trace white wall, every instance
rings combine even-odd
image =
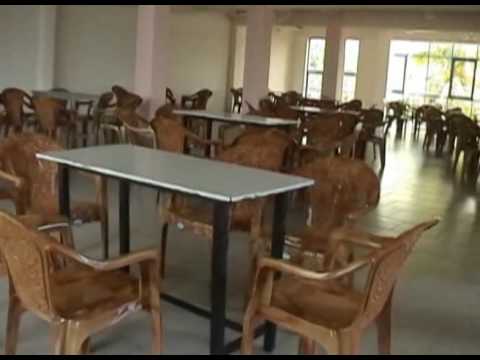
[[[170,86],[179,101],[182,94],[190,94],[204,88],[211,89],[213,95],[208,105],[208,109],[223,111],[225,107],[229,68],[230,21],[225,15],[211,12],[191,12],[187,13],[173,13],[171,34],[172,38],[170,44],[171,49],[170,72]]]
[[[295,75],[292,71],[295,67],[293,62],[297,61],[295,48],[296,44],[298,29],[290,26],[274,26],[272,30],[271,49],[269,76],[269,88],[271,91],[280,92],[291,90],[292,82]],[[246,30],[245,26],[236,26],[236,39],[234,59],[234,76],[233,81],[234,87],[243,87],[243,79],[246,39]]]
[[[26,6],[2,5],[0,9],[0,92],[3,88],[13,86],[31,90],[37,87],[37,54],[38,50],[37,41],[37,35],[39,23],[39,13],[40,7],[37,5]]]
[[[136,33],[136,23],[137,9],[133,6],[111,5],[106,6],[90,5],[63,5],[58,8],[55,77],[55,86],[67,88],[71,90],[98,93],[108,90],[115,84],[119,84],[129,88],[133,87]]]

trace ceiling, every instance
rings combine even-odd
[[[480,5],[272,5],[276,10],[295,11],[331,11],[342,10],[355,11],[368,10],[372,11],[379,10],[406,11],[404,10],[415,11],[430,11],[434,12],[441,11],[460,11],[467,12],[476,11],[480,12]],[[225,11],[226,12],[238,10],[246,10],[250,5],[175,5],[176,9],[184,8],[182,9],[189,8],[195,10]]]

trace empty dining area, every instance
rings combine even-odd
[[[7,355],[204,355],[208,354],[277,355],[471,355],[480,353],[480,271],[478,183],[480,160],[480,7],[471,5],[0,5],[0,290],[0,351]]]

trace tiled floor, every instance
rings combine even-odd
[[[477,219],[477,193],[457,180],[449,169],[450,161],[445,157],[440,159],[422,152],[420,143],[408,136],[400,142],[390,138],[386,169],[382,181],[382,198],[378,209],[365,220],[365,226],[372,231],[384,234],[396,234],[419,222],[438,216],[443,222],[421,240],[410,259],[399,283],[394,299],[393,338],[393,354],[475,354],[480,352],[479,334],[480,330],[480,274],[478,270],[480,261],[480,223]],[[209,243],[203,239],[195,238],[191,234],[174,229],[171,233],[167,272],[164,289],[197,303],[207,305],[209,297]],[[202,354],[208,352],[209,322],[164,303],[164,354]],[[93,349],[100,354],[137,354],[148,353],[150,349],[150,325],[145,314],[132,317],[93,339]],[[132,244],[135,249],[158,245],[160,229],[155,212],[155,192],[142,188],[134,188],[132,196]],[[245,289],[246,238],[234,233],[231,238],[228,297],[230,317],[240,319]],[[27,315],[22,324],[18,352],[22,354],[48,353],[49,349],[49,327],[33,316]],[[76,244],[80,251],[93,256],[100,254],[98,225],[76,228]],[[118,248],[116,183],[111,183],[111,240],[112,252],[116,253]],[[281,330],[275,354],[295,354],[297,347],[296,338]],[[7,289],[5,281],[0,281],[0,324],[4,324],[7,305]],[[375,332],[370,330],[362,343],[362,352],[366,354],[376,353]],[[91,186],[74,178],[73,194],[82,198],[91,194]],[[0,340],[4,337],[4,325],[0,325]],[[0,202],[0,208],[9,208],[6,204]],[[228,333],[232,339],[236,334]],[[259,341],[258,351],[262,352]]]

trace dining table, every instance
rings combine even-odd
[[[209,350],[211,354],[221,354],[234,352],[240,348],[241,337],[225,344],[225,333],[226,327],[241,333],[243,325],[226,317],[227,301],[226,293],[229,244],[229,216],[231,207],[238,202],[265,197],[274,197],[271,256],[282,259],[284,251],[285,231],[289,194],[298,190],[307,188],[315,184],[312,179],[278,173],[202,158],[123,144],[91,147],[43,153],[38,153],[36,158],[56,163],[59,167],[59,203],[61,214],[70,217],[70,169],[75,169],[114,179],[119,181],[119,236],[120,254],[128,254],[130,250],[130,185],[135,184],[152,188],[158,191],[178,193],[195,197],[213,203],[213,242],[210,268],[211,274],[211,283],[210,310],[166,293],[162,293],[162,299],[186,310],[210,320],[210,339]],[[275,345],[276,327],[271,323],[260,324],[256,331],[256,337],[264,335],[264,347],[266,351],[272,351]]]
[[[206,138],[211,141],[212,139],[212,124],[215,122],[227,123],[232,125],[249,126],[257,126],[267,128],[279,128],[288,129],[294,127],[298,127],[300,123],[298,120],[247,114],[224,112],[215,112],[204,110],[195,110],[180,109],[172,111],[174,114],[190,119],[207,122],[206,131]],[[205,155],[209,157],[212,148],[208,147]]]

